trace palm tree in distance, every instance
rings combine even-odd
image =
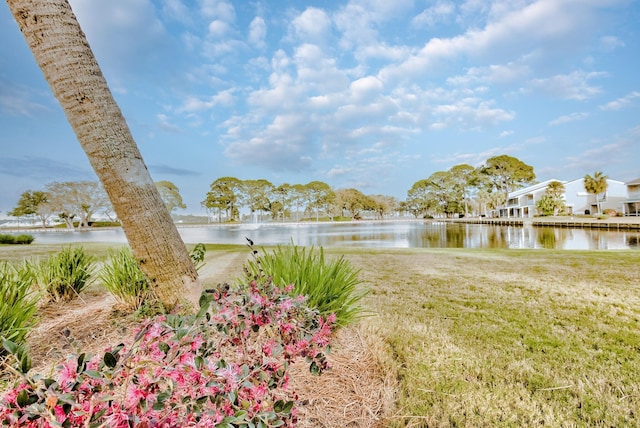
[[[607,179],[608,177],[598,170],[593,176],[586,174],[584,178],[584,186],[587,193],[595,195],[597,210],[598,208],[598,213],[601,213],[600,200],[599,195],[606,192],[608,187]]]

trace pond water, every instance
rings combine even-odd
[[[521,227],[455,223],[411,221],[381,222],[307,223],[285,224],[254,224],[191,226],[177,227],[185,243],[246,244],[246,238],[252,239],[256,246],[296,243],[296,245],[329,247],[352,246],[384,248],[541,248],[590,250],[595,249],[640,249],[640,231],[612,231],[593,229],[571,229],[527,226]],[[127,241],[121,229],[99,229],[87,231],[40,231],[28,232],[35,237],[37,243],[105,242],[123,243]]]

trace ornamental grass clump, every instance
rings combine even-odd
[[[100,272],[98,277],[101,283],[118,301],[126,309],[134,311],[140,309],[145,302],[151,297],[151,291],[147,277],[140,268],[129,247],[122,247],[115,251],[110,251],[109,255],[109,259],[105,264]]]
[[[0,263],[0,338],[9,340],[20,345],[24,342],[25,337],[35,322],[34,316],[36,311],[39,296],[31,288],[31,282],[29,273],[23,268],[18,268],[4,261]],[[4,350],[0,348],[0,356],[4,355]]]
[[[70,301],[77,297],[90,283],[92,279],[95,263],[95,259],[81,247],[67,247],[43,261],[28,264],[30,270],[34,281],[47,295],[50,301],[56,302],[65,301]]]
[[[150,282],[138,263],[129,247],[122,247],[116,251],[110,250],[109,259],[102,268],[98,276],[101,283],[116,299],[126,310],[139,311],[155,307],[158,301],[151,287]],[[205,264],[204,260],[206,252],[205,244],[199,243],[190,251],[190,257],[197,271]]]
[[[232,291],[227,285],[209,291],[200,298],[200,311],[195,315],[175,315],[159,316],[143,322],[132,343],[119,345],[97,356],[82,354],[70,357],[59,366],[51,378],[29,374],[29,360],[8,340],[2,345],[23,363],[15,364],[15,369],[22,377],[0,400],[0,425],[10,427],[141,427],[280,427],[294,427],[296,422],[296,393],[288,389],[290,364],[300,358],[306,359],[312,372],[319,373],[329,366],[324,353],[332,336],[333,317],[323,317],[306,306],[304,297],[293,298],[267,280],[261,279]]]
[[[335,258],[331,260],[325,260],[324,253],[322,247],[318,250],[290,245],[288,246],[278,246],[273,250],[259,254],[254,250],[255,257],[247,262],[246,269],[247,274],[250,278],[263,273],[272,279],[276,285],[283,287],[293,284],[293,295],[306,296],[309,307],[318,309],[320,313],[324,315],[335,314],[337,326],[345,326],[351,323],[361,315],[362,311],[360,300],[366,295],[366,291],[359,290],[358,286],[361,282],[358,276],[360,271],[352,266],[344,257]]]

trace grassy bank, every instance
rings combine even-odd
[[[373,326],[386,346],[390,368],[397,371],[399,390],[395,414],[388,426],[637,426],[640,422],[640,386],[637,382],[640,374],[640,252],[592,252],[493,250],[350,251],[347,258],[360,267],[371,291],[366,303],[374,315],[365,321]]]
[[[381,424],[386,427],[493,426],[640,426],[640,272],[640,251],[477,250],[450,249],[378,250],[345,248],[326,250],[326,255],[344,255],[352,264],[362,269],[361,276],[370,292],[364,302],[371,315],[361,321],[379,341],[379,356],[389,371],[396,374],[398,390],[390,417]],[[244,246],[208,246],[203,277],[218,281],[231,280],[241,273],[240,262],[248,251]],[[28,248],[0,245],[0,259],[17,260],[58,250],[60,246],[32,245]],[[106,254],[108,245],[92,244],[84,247],[100,258]],[[232,263],[223,268],[217,265],[224,259]]]

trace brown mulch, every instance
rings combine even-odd
[[[319,376],[311,374],[304,362],[296,363],[291,372],[291,387],[298,395],[300,401],[298,426],[307,428],[370,427],[385,427],[385,418],[391,413],[396,393],[396,383],[394,374],[384,368],[379,358],[381,351],[379,342],[374,341],[376,336],[362,325],[357,325],[340,330],[332,346],[332,352],[329,356],[332,368]]]

